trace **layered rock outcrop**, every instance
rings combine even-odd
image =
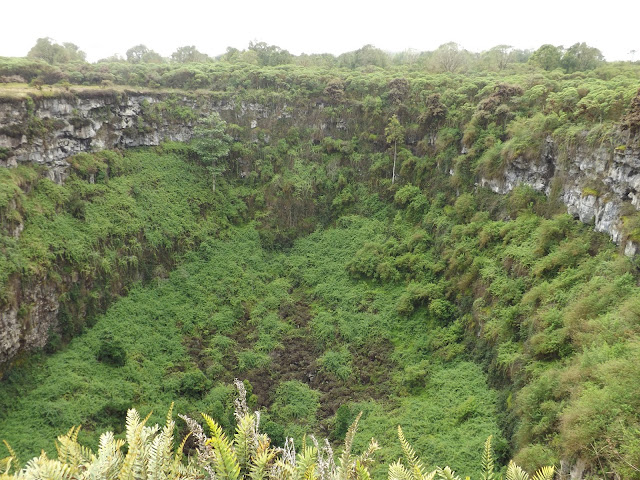
[[[191,137],[194,117],[176,118],[176,111],[153,109],[164,97],[130,92],[97,91],[88,97],[65,96],[32,100],[0,102],[0,148],[5,152],[0,159],[0,166],[13,166],[24,162],[45,165],[51,179],[58,182],[62,181],[67,173],[69,157],[77,153],[107,149],[157,145],[164,140],[187,141]]]
[[[508,165],[501,178],[480,178],[478,183],[497,193],[506,194],[519,185],[527,185],[547,195],[557,195],[566,206],[568,213],[585,223],[593,224],[595,231],[607,233],[615,243],[621,245],[628,256],[635,255],[640,247],[624,232],[624,217],[635,213],[640,207],[640,149],[623,143],[610,142],[608,146],[591,147],[578,145],[572,152],[559,155],[552,139],[548,137],[540,156],[532,161],[521,157],[516,159]]]

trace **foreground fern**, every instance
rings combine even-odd
[[[116,439],[111,431],[102,434],[97,455],[90,449],[79,444],[77,440],[80,427],[72,427],[67,434],[58,437],[56,445],[58,459],[50,459],[45,452],[29,461],[25,467],[13,475],[9,474],[15,454],[11,449],[9,457],[1,462],[6,468],[0,479],[5,480],[10,478],[30,480],[43,479],[59,480],[74,479],[179,479],[187,480],[201,478],[199,471],[190,464],[184,464],[182,453],[184,440],[174,452],[173,437],[175,423],[172,417],[172,405],[167,415],[165,426],[161,428],[157,424],[151,427],[146,426],[149,416],[142,420],[135,409],[130,409],[127,414],[125,439]],[[126,444],[126,454],[122,451]]]
[[[355,420],[347,432],[343,450],[336,463],[332,447],[326,439],[321,444],[312,436],[304,442],[297,453],[292,439],[288,437],[283,448],[271,446],[269,436],[259,432],[260,412],[249,413],[246,402],[246,393],[243,383],[235,380],[238,396],[235,403],[236,429],[232,439],[227,436],[220,425],[210,416],[202,414],[211,436],[206,435],[202,426],[190,417],[180,415],[191,431],[175,449],[173,435],[175,424],[170,407],[164,426],[146,426],[149,416],[142,420],[135,408],[127,412],[125,439],[116,439],[112,431],[101,435],[97,454],[76,441],[81,427],[74,427],[56,440],[58,459],[50,459],[45,452],[29,461],[23,468],[11,475],[11,470],[17,461],[15,452],[7,445],[10,457],[0,460],[0,480],[18,479],[31,480],[85,480],[94,479],[189,480],[193,479],[228,480],[371,480],[369,469],[379,446],[373,438],[364,453],[357,456],[352,455],[352,446],[361,414]],[[398,426],[398,434],[407,466],[399,460],[389,466],[388,480],[461,480],[449,467],[438,468],[428,473]],[[506,469],[505,480],[553,480],[554,467],[543,467],[532,478],[512,461]],[[483,480],[497,480],[494,470],[494,460],[489,436],[482,456]],[[195,455],[185,459],[182,450],[190,434],[196,442]]]
[[[425,471],[422,463],[417,456],[410,444],[406,439],[400,426],[398,426],[398,435],[401,445],[407,466],[406,466],[399,460],[389,466],[388,480],[433,480],[436,478],[443,480],[462,480],[450,467],[438,468],[430,472]],[[505,480],[553,480],[555,472],[554,466],[549,466],[543,467],[539,470],[531,477],[520,467],[511,461],[506,469]],[[496,480],[501,477],[495,474],[493,453],[491,445],[491,435],[485,443],[481,460],[482,472],[481,480]]]
[[[198,466],[212,478],[228,480],[248,479],[255,480],[271,479],[276,480],[370,480],[369,467],[373,454],[379,447],[373,438],[366,452],[356,457],[351,455],[351,448],[361,414],[356,419],[347,432],[344,448],[337,465],[335,462],[332,448],[326,439],[321,446],[313,436],[309,437],[311,444],[303,443],[301,451],[297,453],[292,439],[287,438],[284,448],[271,447],[268,435],[259,432],[260,412],[249,413],[246,403],[246,392],[243,384],[236,380],[235,384],[239,394],[235,406],[235,414],[237,425],[233,440],[227,437],[218,423],[204,413],[203,417],[209,429],[211,437],[206,436],[201,426],[195,420],[182,415],[197,443],[196,454]]]

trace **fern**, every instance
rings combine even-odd
[[[215,467],[216,474],[222,479],[229,480],[237,480],[240,475],[240,468],[236,454],[223,431],[221,426],[206,414],[202,414],[211,432],[211,437],[208,442],[213,449],[216,458]]]
[[[552,466],[544,466],[539,469],[534,475],[532,479],[533,480],[553,480],[555,473],[555,468]]]
[[[12,463],[15,463],[19,465],[19,463],[17,455],[13,449],[7,441],[3,439],[3,442],[10,456],[0,460],[0,471],[4,470],[3,474],[8,475],[11,469]]]
[[[355,469],[355,460],[352,459],[351,454],[353,443],[357,429],[358,423],[362,415],[362,412],[360,412],[348,430],[345,439],[343,451],[340,457],[340,464],[337,471],[339,480],[348,480],[351,475],[351,471]]]
[[[437,469],[436,472],[439,478],[443,480],[461,480],[459,476],[455,475],[455,473],[450,467],[446,466],[442,469]]]
[[[246,414],[247,415],[238,419],[234,440],[235,451],[240,469],[245,472],[248,471],[252,455],[255,450],[256,445],[252,445],[253,436],[252,434],[252,430],[254,423],[254,416]]]
[[[247,413],[243,384],[236,382],[241,400],[236,402],[237,425],[232,441],[227,437],[219,424],[207,414],[202,415],[211,433],[211,438],[206,436],[201,425],[188,417],[182,416],[191,431],[174,452],[174,436],[173,403],[169,409],[164,426],[145,426],[151,416],[142,419],[134,408],[127,412],[125,439],[116,439],[112,431],[101,435],[97,455],[78,442],[79,426],[58,437],[56,444],[58,460],[49,459],[45,453],[30,460],[24,468],[14,475],[9,474],[15,462],[15,453],[5,441],[10,456],[0,461],[0,480],[18,479],[25,480],[88,480],[93,479],[116,480],[142,479],[149,480],[200,480],[207,477],[212,480],[371,480],[369,467],[379,446],[373,438],[367,449],[358,456],[351,454],[361,412],[348,430],[338,466],[334,462],[333,450],[326,438],[322,447],[312,435],[310,445],[304,438],[301,449],[297,454],[292,438],[287,439],[284,448],[271,448],[269,436],[259,432],[259,413]],[[399,460],[389,465],[387,480],[461,480],[449,466],[428,472],[398,425],[398,435],[406,466]],[[531,477],[520,467],[510,461],[506,471],[505,480],[553,480],[555,471],[553,466],[543,467]],[[485,443],[481,458],[482,480],[497,480],[491,443],[492,436]],[[197,456],[183,461],[183,449],[189,434],[195,439]]]
[[[275,456],[275,452],[271,450],[266,450],[261,452],[255,457],[250,469],[249,476],[250,480],[262,480],[268,476],[270,469],[270,465]]]
[[[512,461],[510,461],[507,468],[505,479],[508,480],[529,480],[529,476],[522,468],[517,465]]]
[[[389,465],[388,474],[388,480],[413,480],[413,476],[399,460]]]
[[[317,451],[315,447],[304,445],[302,451],[297,455],[296,462],[296,477],[304,480],[308,480],[315,478],[317,463]]]
[[[492,436],[489,436],[485,443],[481,461],[482,475],[482,480],[494,480],[495,476],[494,469],[494,460],[492,448],[491,444]]]
[[[406,439],[400,426],[398,426],[398,435],[405,459],[408,465],[407,473],[409,476],[410,480],[430,480],[434,478],[436,471],[428,473],[424,472],[424,466],[417,456],[414,450],[410,444]]]
[[[442,468],[438,468],[428,474],[424,473],[424,467],[410,444],[405,438],[400,425],[398,428],[398,436],[408,468],[399,461],[393,463],[389,466],[388,475],[388,480],[433,480],[436,476],[440,479],[445,480],[461,480],[449,466]],[[482,480],[496,480],[494,461],[491,445],[491,441],[492,437],[490,436],[485,443],[481,459],[482,472]],[[529,475],[520,467],[511,461],[507,468],[505,480],[529,480]],[[540,469],[530,480],[554,480],[553,479],[555,471],[553,466],[548,466]]]

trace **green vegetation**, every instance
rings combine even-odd
[[[359,452],[367,450],[366,440],[349,438],[348,427],[358,417],[363,438],[379,439],[378,463],[365,473],[379,479],[387,475],[386,464],[405,480],[397,457],[404,454],[411,476],[425,478],[412,449],[429,465],[446,465],[474,476],[489,475],[489,454],[482,465],[476,459],[487,437],[492,435],[497,462],[511,478],[526,478],[510,459],[529,470],[584,461],[591,476],[636,478],[640,458],[640,401],[637,397],[640,311],[637,262],[621,255],[608,239],[562,213],[553,190],[548,198],[522,185],[503,198],[475,186],[478,176],[498,179],[511,162],[537,160],[549,146],[559,158],[569,158],[578,148],[636,146],[639,66],[632,64],[605,64],[591,48],[580,44],[565,51],[544,45],[527,60],[503,46],[475,58],[452,43],[412,60],[391,57],[370,46],[340,57],[299,56],[269,45],[256,44],[213,61],[200,58],[196,48],[181,50],[173,63],[160,62],[144,45],[131,50],[128,62],[51,64],[27,59],[0,59],[0,76],[43,80],[43,91],[9,86],[1,94],[32,111],[34,103],[49,95],[114,97],[126,94],[127,84],[158,93],[160,101],[145,107],[137,129],[151,129],[163,118],[189,124],[199,117],[179,100],[222,105],[221,116],[202,121],[191,144],[166,143],[155,149],[80,154],[70,159],[71,175],[64,185],[53,184],[35,168],[0,169],[1,299],[6,304],[16,301],[13,282],[44,282],[61,298],[61,328],[51,332],[46,350],[23,359],[5,372],[0,389],[0,430],[22,460],[52,448],[55,435],[81,423],[78,440],[96,450],[104,430],[127,436],[120,422],[132,406],[159,424],[172,401],[183,415],[207,412],[220,449],[231,450],[220,432],[232,435],[234,425],[232,379],[243,378],[250,409],[261,411],[262,427],[274,445],[284,447],[291,436],[298,446],[311,431],[339,444],[346,438]],[[38,140],[52,126],[31,116],[24,134]],[[624,212],[624,236],[639,239],[637,214]],[[601,196],[596,179],[583,187],[583,195]],[[256,112],[256,126],[240,122],[244,111]],[[84,88],[44,87],[62,80]],[[19,315],[26,319],[32,305],[25,301]],[[398,424],[402,425],[401,444],[393,441]]]
[[[190,431],[175,451],[173,446],[175,426],[170,406],[163,429],[157,424],[151,427],[146,426],[149,416],[142,420],[135,409],[128,410],[125,439],[116,439],[113,432],[106,432],[101,436],[98,454],[78,442],[79,427],[72,427],[66,435],[59,436],[56,445],[58,460],[49,459],[45,452],[33,459],[22,470],[14,464],[17,460],[15,452],[8,446],[10,456],[0,460],[0,479],[7,480],[12,478],[61,480],[69,478],[147,478],[196,479],[206,476],[229,480],[246,479],[257,480],[268,479],[355,480],[371,480],[369,470],[379,446],[373,438],[367,448],[357,456],[352,454],[353,443],[361,413],[347,430],[342,454],[337,458],[328,442],[321,446],[311,435],[297,454],[293,439],[288,439],[283,448],[271,446],[271,437],[261,432],[259,413],[249,414],[244,384],[235,379],[239,395],[235,402],[236,429],[232,439],[225,434],[221,425],[207,414],[202,414],[210,432],[210,439],[200,424],[187,416],[181,415]],[[426,473],[422,464],[398,427],[399,437],[409,470],[398,461],[389,467],[389,480],[411,479],[416,480],[429,479],[456,480],[460,479],[448,466]],[[481,463],[483,472],[482,478],[499,478],[495,473],[490,436],[485,443]],[[506,471],[506,480],[529,479],[529,475],[511,461]],[[534,480],[552,480],[555,468],[548,466],[535,473]],[[183,462],[183,451],[191,435],[197,453]],[[9,476],[12,467],[19,472]]]

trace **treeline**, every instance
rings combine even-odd
[[[293,66],[328,69],[409,69],[435,73],[515,71],[519,72],[556,71],[567,73],[590,71],[611,64],[605,62],[601,51],[584,43],[577,43],[567,48],[546,44],[534,51],[517,49],[507,45],[498,45],[481,53],[471,52],[454,42],[445,43],[433,51],[420,52],[411,50],[398,53],[389,53],[370,45],[337,56],[330,54],[302,54],[297,56],[280,47],[262,42],[251,42],[246,50],[228,47],[225,53],[215,57],[202,53],[194,46],[180,46],[167,59],[141,43],[128,49],[125,57],[116,55],[91,63],[86,62],[86,54],[74,43],[57,44],[48,38],[40,38],[24,58],[0,58],[0,82],[37,82],[43,84],[67,83],[78,85],[122,84],[152,87],[207,88],[213,87],[210,76],[223,66],[251,65],[260,67]],[[198,76],[198,82],[181,82],[180,77]],[[632,62],[616,62],[620,65]]]

